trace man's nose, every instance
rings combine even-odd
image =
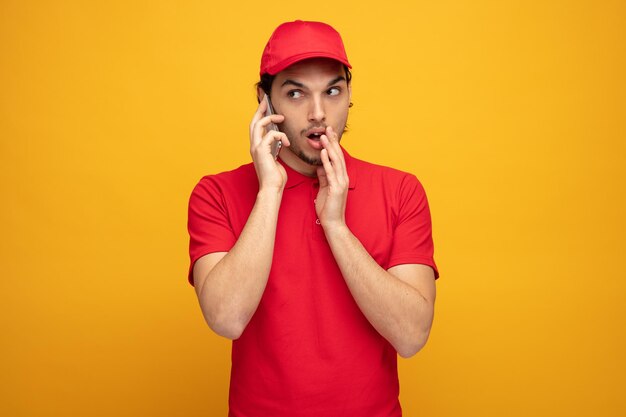
[[[321,97],[314,97],[311,101],[309,112],[309,121],[325,121],[325,112],[324,105],[323,101]]]

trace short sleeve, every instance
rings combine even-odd
[[[432,226],[430,212],[425,190],[415,176],[408,174],[403,178],[398,191],[398,211],[396,225],[394,229],[392,249],[388,267],[403,264],[423,264],[431,266],[435,273],[435,278],[440,276],[434,260],[434,248],[432,236]]]
[[[236,237],[230,222],[227,208],[223,194],[217,182],[213,177],[208,176],[201,179],[191,193],[188,209],[188,230],[190,238],[189,248],[190,264],[188,275],[189,282],[193,285],[193,266],[199,258],[209,253],[229,251],[236,242]]]

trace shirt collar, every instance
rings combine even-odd
[[[288,179],[284,189],[289,189],[297,186],[303,183],[317,183],[318,181],[317,177],[309,177],[294,170],[278,157],[278,161],[285,168]],[[356,187],[357,171],[354,162],[354,160],[342,146],[341,148],[343,153],[349,180],[349,189],[353,189]]]

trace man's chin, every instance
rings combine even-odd
[[[309,149],[303,149],[298,146],[291,146],[287,149],[295,156],[302,161],[308,165],[315,166],[319,166],[323,165],[321,160],[320,151]]]
[[[323,165],[323,164],[319,156],[320,155],[314,156],[305,154],[304,152],[300,151],[297,155],[299,159],[308,164],[309,165],[315,166],[319,166]]]

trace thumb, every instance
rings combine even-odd
[[[320,188],[322,188],[328,186],[328,180],[326,174],[326,173],[323,167],[318,167],[317,170],[317,175],[319,182]]]

